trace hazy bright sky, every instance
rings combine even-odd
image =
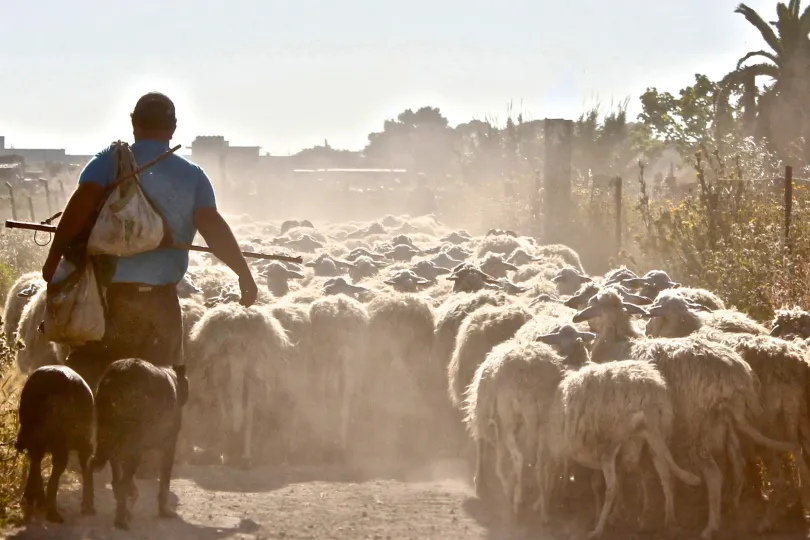
[[[361,149],[370,131],[380,131],[384,118],[393,118],[404,109],[437,105],[453,125],[475,118],[506,120],[509,102],[527,118],[572,118],[597,100],[606,105],[630,96],[632,115],[639,113],[638,97],[649,85],[673,92],[691,83],[695,71],[718,77],[731,70],[744,52],[764,48],[758,34],[734,9],[738,2],[727,0],[415,0],[400,3],[387,0],[192,0],[79,0],[30,0],[23,2],[3,2],[0,62],[0,135],[17,148],[66,148],[69,153],[94,153],[113,140],[132,138],[128,115],[138,96],[150,90],[163,91],[175,100],[178,114],[176,141],[188,145],[197,134],[222,134],[233,144],[260,145],[272,154],[285,154],[328,141],[334,147]],[[770,21],[774,16],[776,1],[751,0],[747,3]]]

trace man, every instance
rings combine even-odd
[[[165,248],[126,257],[109,258],[109,279],[102,281],[106,287],[107,315],[105,335],[100,342],[91,342],[70,351],[66,363],[82,375],[94,391],[105,368],[115,360],[132,357],[142,358],[160,366],[173,366],[178,376],[180,402],[184,403],[188,392],[184,360],[182,317],[176,286],[186,273],[189,261],[188,250]],[[201,168],[180,156],[170,155],[139,175],[142,189],[164,217],[175,242],[179,244],[190,244],[198,230],[216,256],[238,274],[242,305],[249,306],[256,301],[257,287],[232,231],[218,211],[211,182]],[[71,197],[58,224],[48,256],[42,270],[43,278],[50,283],[62,255],[77,238],[85,237],[91,226],[91,217],[104,201],[107,187],[115,180],[115,155],[110,147],[91,158],[81,173],[76,190]],[[139,99],[131,115],[134,140],[131,149],[139,167],[168,151],[176,128],[175,107],[168,97],[159,93],[149,93]]]
[[[437,210],[436,198],[433,192],[427,184],[427,179],[425,173],[418,173],[416,177],[416,188],[410,193],[409,208],[413,216],[421,216],[435,213]]]

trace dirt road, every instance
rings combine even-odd
[[[61,489],[59,501],[66,523],[61,525],[47,524],[39,519],[27,526],[5,531],[3,537],[11,539],[122,540],[339,539],[414,539],[565,540],[585,538],[591,512],[552,528],[510,526],[474,497],[473,490],[461,477],[458,464],[444,464],[426,470],[381,474],[360,474],[335,467],[272,467],[243,471],[220,467],[179,467],[172,487],[180,518],[167,520],[156,517],[157,481],[139,480],[140,497],[136,505],[131,531],[113,529],[113,497],[105,473],[97,474],[96,516],[80,517],[78,485],[67,485]],[[612,538],[697,538],[697,529],[688,533],[673,535],[658,533],[646,535],[613,533]],[[802,537],[798,530],[787,534],[769,536],[782,539]],[[752,538],[757,537],[730,532],[729,538]]]

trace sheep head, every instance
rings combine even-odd
[[[774,337],[790,340],[797,338],[805,339],[810,337],[810,314],[797,306],[792,308],[783,308],[777,311],[772,324],[770,335]]]
[[[589,277],[583,275],[575,269],[570,267],[565,267],[560,270],[552,279],[551,281],[556,284],[558,293],[562,295],[574,295],[585,283],[592,283],[593,280]]]
[[[449,234],[441,239],[441,242],[453,244],[457,245],[465,243],[471,239],[468,236],[466,237],[462,235],[458,232],[454,231]]]
[[[507,260],[507,262],[516,266],[522,266],[528,264],[534,260],[532,256],[528,252],[521,248],[517,248],[513,252]]]
[[[659,270],[653,270],[648,272],[640,278],[635,278],[625,279],[621,281],[622,285],[638,290],[639,294],[646,297],[655,298],[660,292],[668,289],[680,287],[680,284],[672,281],[666,272]]]
[[[40,283],[32,282],[24,288],[17,293],[17,297],[22,298],[29,298],[33,297],[40,288]]]
[[[446,277],[447,280],[454,281],[453,292],[476,292],[484,288],[496,289],[498,284],[496,280],[473,265],[467,263],[463,263],[453,269],[451,275]]]
[[[553,347],[565,360],[566,365],[578,367],[588,361],[589,357],[587,349],[588,345],[594,341],[596,335],[590,332],[582,332],[572,325],[566,324],[556,328],[548,334],[537,336],[536,341],[545,343]]]
[[[662,291],[653,303],[647,310],[647,317],[651,320],[647,323],[645,334],[651,337],[683,337],[690,334],[701,326],[701,322],[697,319],[696,312],[707,312],[712,311],[704,306],[693,302],[674,291]]]
[[[449,269],[438,267],[431,261],[420,261],[410,268],[413,273],[420,277],[434,281],[438,276],[450,273]]]
[[[634,315],[647,316],[647,312],[642,308],[636,305],[623,300],[620,291],[613,287],[608,287],[601,290],[589,300],[586,308],[576,313],[573,318],[574,323],[589,321],[593,319],[599,318],[599,328],[606,328],[616,324],[625,322],[629,323],[630,316]]]
[[[507,276],[507,272],[512,271],[516,271],[517,267],[503,260],[503,256],[495,254],[489,254],[480,266],[481,270],[487,274],[496,278],[504,278]]]
[[[399,292],[416,292],[419,286],[423,286],[431,284],[432,280],[425,279],[418,276],[413,272],[409,270],[402,270],[389,279],[384,281],[384,283],[391,286]]]
[[[289,288],[287,284],[288,280],[293,279],[303,279],[304,275],[299,271],[277,262],[272,262],[265,267],[264,274],[266,284],[269,290],[276,296],[282,296],[288,292]]]
[[[385,256],[390,259],[403,262],[408,262],[416,255],[420,254],[421,252],[412,246],[403,244],[399,244],[394,246],[391,250],[385,253]]]
[[[344,294],[348,296],[358,295],[370,291],[367,288],[351,284],[341,277],[337,277],[326,281],[323,285],[323,293],[326,295]]]

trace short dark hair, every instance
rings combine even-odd
[[[150,92],[139,98],[131,115],[133,125],[144,129],[157,130],[163,130],[174,129],[176,126],[176,120],[174,103],[164,94],[157,92]]]

